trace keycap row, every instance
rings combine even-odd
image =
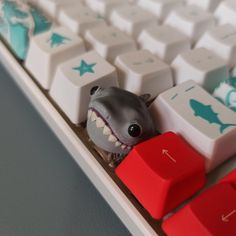
[[[136,146],[133,149],[116,169],[115,173],[153,218],[159,219],[169,213],[203,187],[205,183],[205,168],[202,156],[188,145],[181,136],[171,132],[167,132],[155,137]],[[222,236],[227,235],[232,236],[236,234],[236,230],[235,226],[236,220],[236,169],[214,186],[196,197],[175,213],[170,216],[163,224],[163,229],[168,236],[187,236],[191,235]]]

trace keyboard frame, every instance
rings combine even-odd
[[[133,235],[158,235],[155,231],[134,206],[104,169],[98,162],[84,144],[79,138],[61,115],[48,99],[15,57],[12,54],[2,41],[0,41],[0,61],[7,70],[16,83],[34,107],[70,154],[74,160],[80,167],[103,197],[108,203],[123,223]]]
[[[100,157],[100,161],[95,157],[93,152],[88,147],[80,138],[72,126],[55,105],[51,99],[47,96],[47,92],[44,91],[30,75],[23,66],[23,63],[17,60],[6,44],[0,39],[0,61],[7,70],[15,82],[38,112],[63,145],[68,151],[76,163],[83,171],[124,224],[131,233],[133,235],[137,236],[142,235],[149,236],[158,235],[160,236],[164,235],[160,227],[161,221],[156,221],[150,217],[142,207],[138,203],[134,201],[134,197],[128,197],[129,193],[125,187],[119,184],[114,176],[108,171]],[[208,175],[208,182],[204,190],[215,183],[225,175],[236,168],[236,156],[226,162],[221,166]]]

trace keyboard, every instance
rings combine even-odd
[[[159,235],[180,236],[194,235],[236,236],[236,147],[235,143],[236,127],[236,2],[232,0],[130,0],[0,0],[0,59],[16,83],[30,101],[114,211],[133,235]]]

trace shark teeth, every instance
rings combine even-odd
[[[116,141],[115,144],[116,147],[118,147],[122,145],[122,143],[118,141]]]
[[[91,121],[94,122],[97,118],[97,116],[95,112],[92,112],[91,117]]]
[[[96,124],[97,128],[101,128],[105,127],[105,123],[102,119],[98,117],[96,121]]]
[[[111,130],[108,126],[104,126],[103,133],[105,135],[111,135],[112,134]]]
[[[91,116],[92,115],[92,111],[90,110],[89,109],[87,116],[89,120]]]
[[[113,135],[111,134],[108,138],[109,143],[110,142],[114,142],[114,144],[117,140],[117,138]]]
[[[133,147],[124,144],[120,142],[116,136],[115,136],[110,128],[110,127],[107,126],[105,122],[102,118],[98,116],[96,112],[90,109],[89,108],[87,116],[92,122],[96,122],[96,127],[99,128],[104,129],[102,130],[103,134],[103,135],[107,136],[109,142],[114,143],[115,147],[119,147],[123,150],[127,149],[129,150]]]

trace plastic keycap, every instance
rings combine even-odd
[[[209,50],[204,48],[196,48],[196,49],[179,54],[174,60],[171,65],[174,73],[174,80],[175,84],[180,84],[184,82],[189,80],[193,80],[200,85],[205,89],[211,93],[222,81],[229,77],[229,69],[225,60],[220,57]]]
[[[202,47],[212,51],[220,57],[223,58],[229,67],[233,67],[236,66],[236,26],[229,24],[225,24],[216,27],[206,32],[200,39],[196,45],[197,48]]]
[[[64,27],[58,27],[46,32],[32,38],[31,41],[27,58],[25,63],[26,67],[31,73],[34,77],[41,85],[44,89],[50,89],[53,78],[57,68],[59,64],[65,61],[73,58],[85,52],[85,47],[83,42],[81,38],[73,34],[71,31]]]
[[[53,99],[73,123],[78,124],[84,121],[86,121],[88,109],[88,105],[90,101],[90,93],[91,89],[97,86],[104,87],[104,88],[113,86],[117,87],[117,76],[115,68],[106,61],[95,52],[91,51],[87,53],[72,59],[58,66],[52,85],[50,92],[50,94]]]
[[[172,210],[202,187],[205,181],[205,171],[203,158],[195,151],[179,136],[171,132],[169,132],[153,138],[136,146],[119,166],[115,171],[118,176],[143,206],[155,219],[159,219]]]
[[[184,1],[182,0],[139,0],[138,2],[139,6],[143,7],[144,9],[148,10],[157,16],[159,20],[164,20],[165,18],[173,9],[178,8],[178,7],[183,5]]]
[[[120,87],[125,89],[138,95],[149,94],[151,99],[155,98],[157,95],[172,87],[173,87],[173,80],[171,71],[170,67],[152,54],[146,50],[141,50],[137,51],[131,52],[118,56],[116,59],[115,64],[117,68],[119,76],[119,81]]]
[[[99,53],[100,55],[110,62],[113,63],[116,57],[121,54],[131,51],[135,51],[136,49],[136,45],[134,40],[129,36],[125,33],[114,27],[101,27],[103,28],[99,28],[88,30],[85,35],[85,40],[87,41],[87,45],[89,49],[93,49]]]
[[[208,190],[199,196],[188,204],[178,212],[165,221],[164,220],[163,227],[164,231],[166,232],[168,236],[212,236],[235,236],[236,234],[236,171],[234,171],[227,176],[219,183]]]
[[[82,6],[77,7],[73,6],[69,8],[70,7],[61,10],[59,14],[59,22],[66,27],[68,27],[73,33],[78,34],[84,36],[85,32],[89,29],[95,28],[102,27],[106,26],[106,23],[104,19],[97,13],[93,11],[89,8],[89,7],[80,5]]]
[[[128,7],[119,8],[113,11],[110,18],[111,23],[116,27],[130,35],[134,37],[138,37],[138,36],[142,30],[148,27],[154,25],[152,26],[157,25],[157,21],[156,17],[149,12],[137,6],[126,6]]]
[[[206,167],[207,171],[210,171],[231,157],[236,153],[236,147],[235,143],[236,133],[236,114],[220,102],[214,98],[202,88],[192,81],[187,81],[164,92],[157,97],[150,107],[157,130],[161,132],[173,131],[181,135],[184,139],[206,158]]]
[[[215,26],[215,20],[212,14],[209,13],[204,11],[200,8],[196,6],[183,6],[185,7],[177,8],[178,9],[172,11],[166,19],[165,23],[177,29],[187,35],[192,41],[192,43],[195,43],[200,37],[203,33],[211,28]]]
[[[218,21],[218,24],[227,24],[227,23],[231,24],[236,25],[236,1],[234,0],[223,0],[216,9],[214,14]]]
[[[190,39],[184,34],[172,27],[167,25],[163,25],[159,26],[156,26],[145,28],[140,35],[138,39],[138,42],[141,48],[149,50],[152,53],[156,55],[161,59],[170,64],[177,55],[186,51],[190,50],[191,46]]]

